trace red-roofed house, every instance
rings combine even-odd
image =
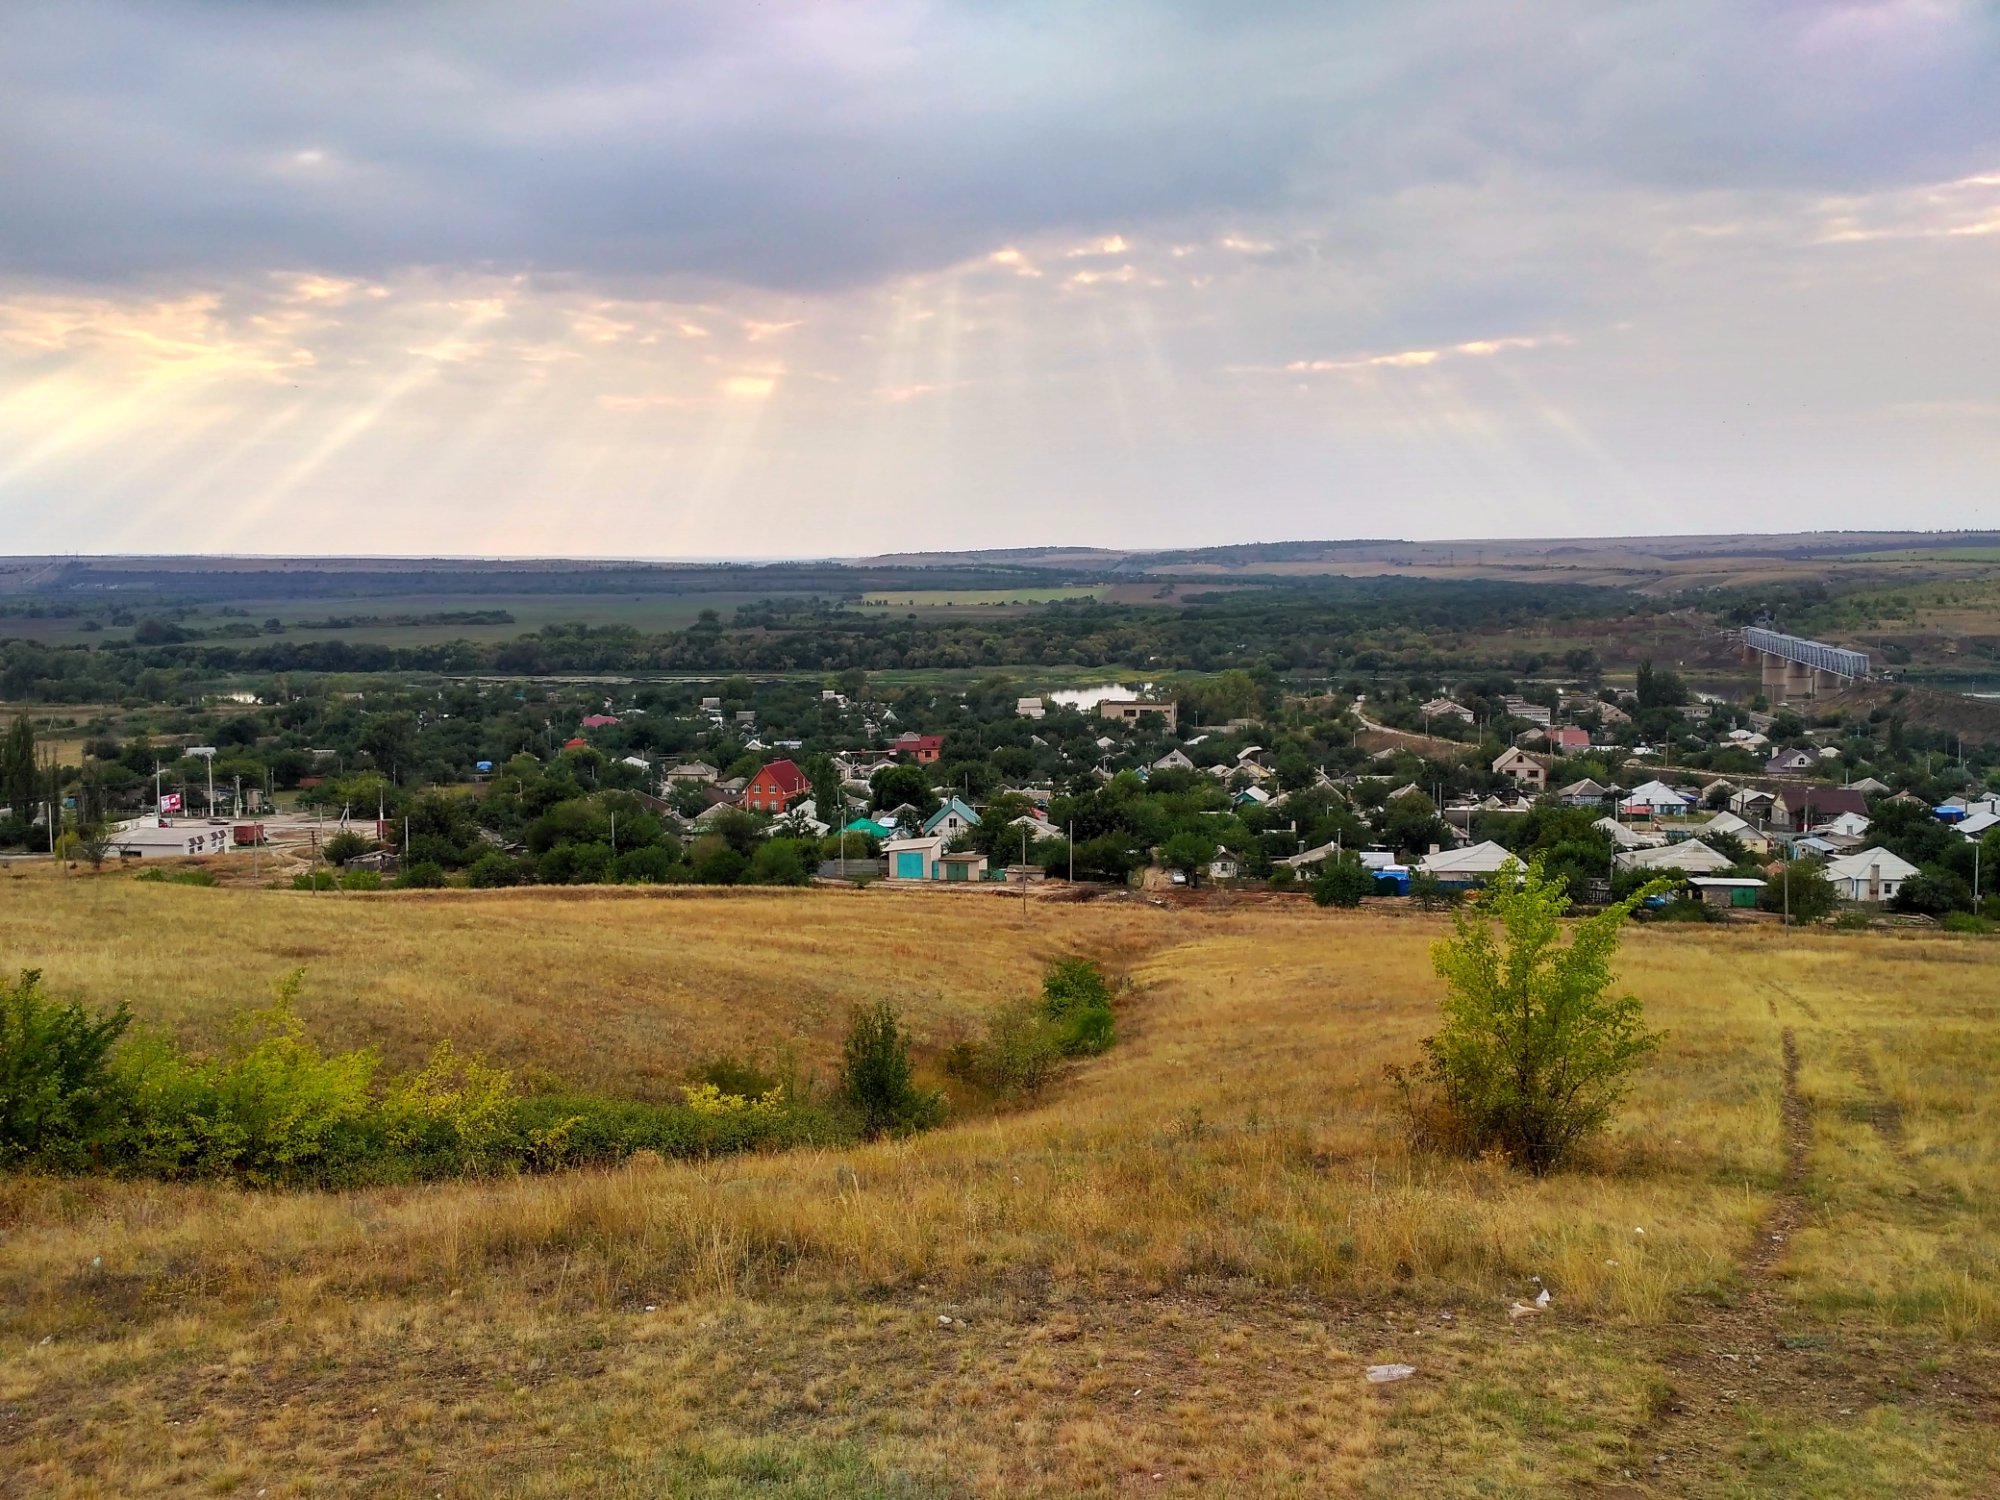
[[[589,749],[588,742],[579,736],[565,741],[562,749],[567,750]]]
[[[595,729],[616,726],[620,721],[616,716],[604,714],[594,714],[581,719],[581,729]]]
[[[919,735],[912,732],[900,736],[894,743],[893,748],[900,754],[908,754],[919,764],[929,764],[938,760],[941,752],[942,735]]]
[[[1557,726],[1546,731],[1546,739],[1551,749],[1561,754],[1570,754],[1589,750],[1590,738],[1588,732],[1580,728],[1568,726]]]
[[[811,792],[810,782],[798,766],[789,758],[766,763],[750,780],[744,791],[741,804],[746,810],[776,815],[784,813],[792,803],[810,798]]]

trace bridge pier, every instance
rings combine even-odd
[[[1869,675],[1869,662],[1866,654],[1752,627],[1742,632],[1745,661],[1754,656],[1759,662],[1761,688],[1766,700],[1775,705],[1798,699],[1811,700],[1823,692],[1836,691],[1846,683]]]

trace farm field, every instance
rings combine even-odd
[[[1040,1104],[876,1146],[416,1189],[297,1196],[126,1182],[0,1180],[0,1492],[60,1496],[203,1493],[441,1495],[1987,1495],[2000,1485],[2000,945],[1946,936],[1659,928],[1632,933],[1620,969],[1669,1039],[1590,1163],[1543,1180],[1409,1152],[1383,1066],[1411,1058],[1439,993],[1426,954],[1444,919],[1265,902],[1195,910],[935,892],[445,892],[343,898],[33,873],[0,873],[0,963],[41,967],[56,995],[130,1003],[144,1021],[200,1043],[300,963],[313,1034],[412,1063],[437,1037],[589,1085],[664,1097],[687,1066],[722,1049],[831,1067],[850,1005],[887,996],[904,1008],[928,1063],[1063,952],[1092,953],[1123,979],[1117,1048],[1068,1074]],[[1414,1364],[1410,1380],[1371,1386],[1368,1364]]]
[[[683,629],[694,623],[703,609],[715,609],[727,620],[739,605],[788,596],[786,589],[775,587],[755,592],[710,592],[623,594],[416,594],[288,599],[261,597],[204,601],[199,614],[183,622],[195,630],[223,624],[222,607],[240,608],[252,624],[276,617],[287,627],[282,635],[249,637],[224,644],[341,640],[354,644],[418,647],[459,641],[504,642],[559,623],[628,627],[648,634]],[[0,617],[0,637],[13,636],[50,644],[114,644],[131,640],[134,627],[105,624],[101,616]],[[393,617],[504,611],[513,618],[508,622],[449,622],[396,623]],[[355,618],[358,623],[345,628],[314,628],[314,623],[341,617]],[[161,612],[137,600],[132,606],[137,616]],[[92,632],[83,626],[94,617],[101,628]]]

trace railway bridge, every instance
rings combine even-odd
[[[1867,654],[1752,626],[1741,631],[1744,659],[1760,662],[1763,694],[1774,705],[1800,698],[1809,699],[1870,676],[1870,660]]]

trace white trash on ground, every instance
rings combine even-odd
[[[1407,1364],[1392,1363],[1369,1366],[1366,1372],[1366,1378],[1369,1383],[1386,1383],[1398,1381],[1408,1378],[1416,1373],[1415,1367]]]

